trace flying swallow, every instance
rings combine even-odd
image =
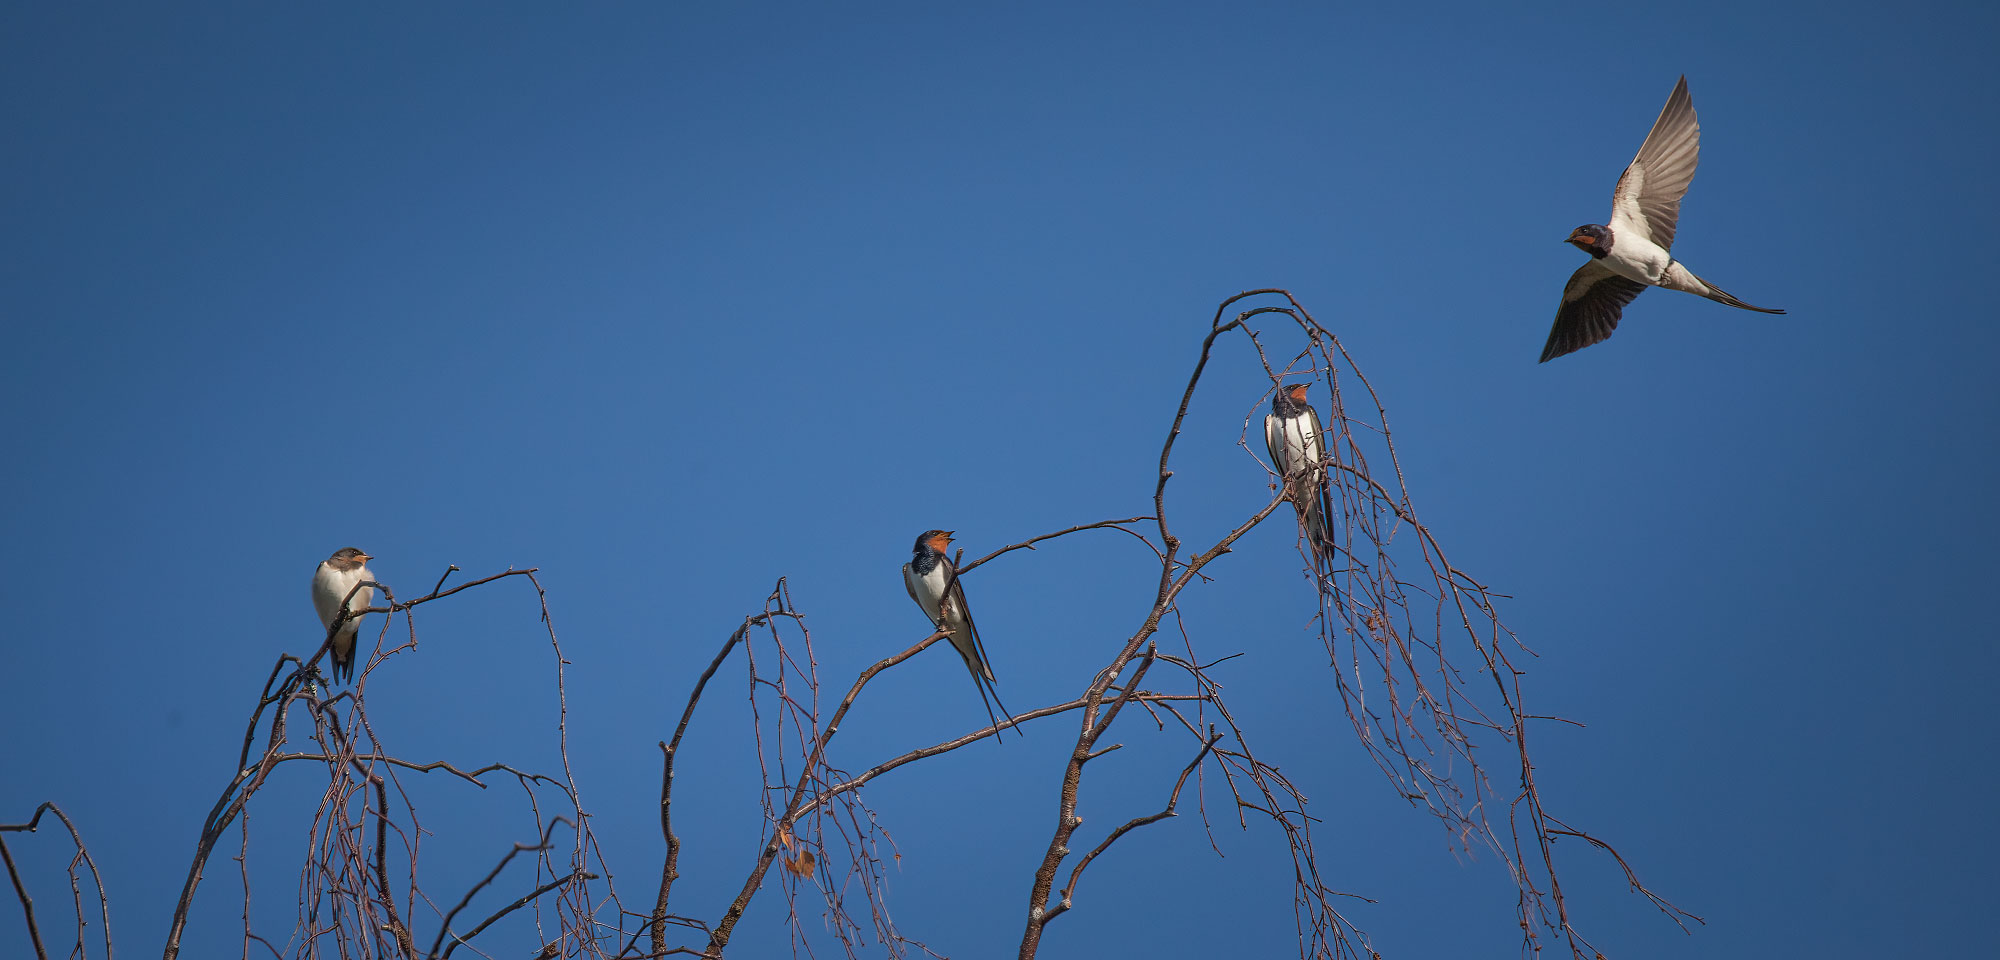
[[[1603,341],[1612,335],[1624,307],[1650,285],[1687,292],[1730,306],[1770,314],[1782,314],[1786,311],[1752,306],[1698,277],[1668,253],[1675,236],[1680,203],[1695,173],[1698,156],[1699,129],[1684,75],[1673,91],[1634,160],[1628,166],[1614,188],[1612,217],[1606,225],[1589,224],[1576,228],[1566,240],[1592,257],[1568,280],[1540,363]]]
[[[1314,556],[1321,557],[1330,545],[1325,519],[1331,512],[1330,494],[1327,488],[1324,465],[1327,461],[1324,434],[1318,415],[1306,399],[1307,383],[1282,385],[1273,398],[1271,411],[1264,423],[1267,446],[1273,465],[1283,478]]]
[[[313,602],[324,629],[330,629],[341,613],[344,600],[351,612],[363,609],[372,604],[373,587],[361,586],[349,600],[348,594],[358,583],[374,579],[365,566],[371,556],[356,548],[341,548],[319,564],[312,578],[311,591]],[[331,650],[334,683],[352,679],[355,656],[355,643],[360,617],[345,620],[334,637]]]
[[[995,679],[968,606],[955,566],[946,554],[953,537],[952,531],[927,530],[916,539],[911,561],[903,565],[902,571],[908,593],[936,627],[949,631],[949,640],[958,652],[972,676],[996,728],[1000,725],[992,709],[997,704],[1002,715],[1012,718],[993,689]]]

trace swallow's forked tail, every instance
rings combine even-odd
[[[1021,736],[1015,719],[1000,700],[994,687],[995,677],[985,661],[983,647],[974,631],[970,648],[958,647],[959,651],[982,697],[982,703],[995,729],[994,740],[999,744],[1001,737],[1001,730],[1007,727],[1014,727],[1017,736]],[[999,712],[996,717],[995,710],[997,705]],[[1001,721],[1001,717],[1006,719],[1005,725]]]
[[[1768,314],[1782,315],[1786,313],[1784,309],[1764,308],[1749,304],[1737,298],[1711,283],[1697,276],[1694,278],[1707,288],[1707,292],[1700,295],[1710,300],[1737,308]]]
[[[1019,731],[1016,719],[1000,700],[992,680],[974,675],[975,682],[979,689],[991,723],[995,728],[995,741],[999,744],[1001,737],[1001,729],[1006,728],[1013,728],[1017,736],[1025,736]],[[998,716],[994,715],[997,706]],[[1001,718],[1005,719],[1004,725]]]
[[[1322,576],[1331,566],[1337,546],[1333,541],[1328,525],[1328,519],[1335,512],[1330,490],[1323,472],[1318,477],[1305,480],[1301,487],[1295,490],[1293,500],[1298,507],[1303,535],[1309,556]]]
[[[980,702],[986,705],[986,719],[994,724],[994,742],[1000,742],[1000,730],[1011,727],[1015,736],[1029,736],[1020,732],[1020,723],[1000,700],[1000,690],[994,690],[994,682],[974,676],[974,680],[980,689]],[[1000,716],[993,716],[996,705],[1000,710]],[[989,695],[992,700],[989,705],[985,702]],[[999,718],[1006,718],[1006,724],[1002,724]]]
[[[358,631],[343,631],[335,636],[329,652],[332,663],[332,682],[337,683],[351,682],[353,676],[354,664],[358,643]]]

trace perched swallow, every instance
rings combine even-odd
[[[1323,464],[1327,463],[1324,434],[1318,415],[1306,399],[1307,383],[1283,385],[1273,398],[1271,411],[1264,423],[1267,446],[1273,464],[1283,478],[1314,556],[1321,556],[1330,544],[1325,523],[1332,507]]]
[[[1634,160],[1627,167],[1615,186],[1611,219],[1607,225],[1589,224],[1576,228],[1566,240],[1592,256],[1568,281],[1540,363],[1603,341],[1612,335],[1624,307],[1650,285],[1687,292],[1730,306],[1770,314],[1782,314],[1786,311],[1750,305],[1698,277],[1668,254],[1676,232],[1679,205],[1696,171],[1699,131],[1684,75],[1673,91]]]
[[[951,531],[927,530],[916,539],[911,561],[903,565],[902,571],[908,593],[935,626],[949,631],[949,639],[960,655],[978,687],[990,717],[998,727],[998,721],[993,715],[993,707],[998,704],[1001,714],[1013,720],[993,689],[995,680],[953,563],[945,553],[953,539]]]
[[[351,599],[347,595],[358,583],[374,579],[365,566],[371,556],[356,548],[341,548],[318,565],[311,583],[312,600],[324,629],[330,629],[340,614],[344,600],[351,612],[365,608],[372,604],[373,587],[364,586],[355,591]],[[352,618],[343,623],[334,637],[331,650],[334,683],[352,679],[355,655],[355,643],[360,618]]]

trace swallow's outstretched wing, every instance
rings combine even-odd
[[[1675,238],[1680,204],[1688,189],[1697,168],[1699,149],[1699,128],[1685,76],[1681,77],[1633,161],[1627,167],[1614,189],[1612,218],[1607,222],[1615,234],[1626,233],[1646,237],[1663,249],[1670,248]]]
[[[1539,362],[1544,362],[1605,340],[1614,332],[1624,307],[1646,289],[1646,285],[1615,274],[1598,260],[1591,260],[1573,274],[1565,288],[1559,308]]]

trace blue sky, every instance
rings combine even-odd
[[[1509,595],[1505,618],[1540,655],[1526,681],[1542,709],[1589,725],[1539,731],[1539,783],[1560,814],[1614,841],[1653,886],[1710,922],[1688,938],[1625,890],[1613,864],[1571,849],[1566,880],[1583,927],[1614,957],[1932,955],[1984,947],[1996,846],[1969,815],[1990,805],[1991,620],[1996,340],[1984,266],[1995,258],[1995,12],[1977,5],[1592,7],[1044,6],[998,10],[660,5],[592,7],[14,7],[0,33],[0,296],[4,581],[13,600],[0,693],[0,821],[53,798],[76,816],[107,876],[122,950],[157,946],[199,828],[272,658],[317,642],[305,581],[332,548],[362,545],[400,595],[422,592],[444,568],[540,567],[567,654],[577,772],[627,897],[647,902],[658,862],[656,747],[718,643],[783,575],[812,624],[824,675],[843,677],[926,632],[896,573],[917,531],[954,528],[970,554],[1079,522],[1148,512],[1152,463],[1214,304],[1243,288],[1287,287],[1345,340],[1385,398],[1419,510],[1462,565]],[[1259,529],[1183,602],[1205,652],[1245,654],[1228,678],[1253,734],[1313,800],[1333,884],[1377,900],[1348,913],[1391,958],[1513,951],[1511,887],[1488,857],[1465,862],[1385,785],[1335,720],[1287,530]],[[886,777],[870,795],[904,854],[890,891],[905,932],[959,957],[1014,943],[1073,725],[1052,721],[1008,749],[966,751]],[[1285,954],[1293,949],[1288,866],[1271,834],[1225,832],[1223,861],[1187,816],[1134,835],[1092,868],[1075,912],[1051,925],[1043,956]],[[530,591],[506,583],[427,608],[420,647],[371,679],[371,702],[407,755],[549,765],[549,651]],[[1609,188],[1683,72],[1703,124],[1702,169],[1683,208],[1675,255],[1773,318],[1660,291],[1636,300],[1612,341],[1542,366],[1534,362],[1577,252],[1560,238],[1607,215]],[[1008,559],[967,578],[1005,698],[1018,710],[1072,696],[1145,611],[1151,578],[1130,546],[1103,535]],[[704,825],[682,863],[684,910],[715,915],[738,884],[756,829],[735,701],[698,721],[681,816]],[[1234,436],[1263,385],[1239,348],[1195,408],[1176,483],[1193,529],[1216,530],[1268,494]],[[870,688],[835,758],[851,767],[962,731],[981,717],[960,664],[940,648]],[[1123,768],[1094,769],[1083,814],[1100,825],[1152,810],[1183,758],[1180,744],[1133,725]],[[511,806],[425,783],[419,801],[454,813],[434,856],[486,867],[518,825]],[[190,956],[238,949],[232,870],[211,870]],[[275,798],[255,827],[271,903],[290,895],[284,865],[302,832]],[[37,867],[44,911],[64,907],[59,844],[46,834],[10,844]],[[772,890],[737,941],[752,956],[785,948]],[[0,945],[22,942],[12,908],[0,910]]]

